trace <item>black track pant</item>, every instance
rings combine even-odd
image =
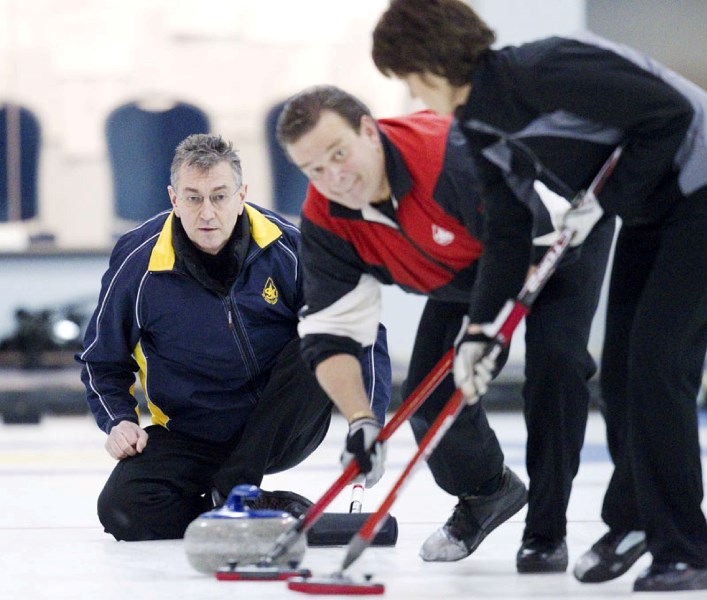
[[[147,445],[141,454],[120,461],[115,467],[98,499],[98,516],[106,531],[119,540],[133,541],[138,540],[182,538],[187,525],[201,513],[211,508],[210,491],[215,486],[225,495],[236,484],[260,484],[264,475],[291,468],[309,456],[323,440],[329,426],[332,404],[300,357],[299,340],[295,339],[287,345],[279,355],[262,398],[251,414],[244,431],[238,440],[222,444],[209,443],[156,426],[146,427],[149,437]]]
[[[427,461],[436,482],[447,493],[457,496],[474,493],[500,474],[503,466],[503,455],[497,439],[487,420],[483,406],[480,402],[475,405],[466,407]],[[452,346],[461,326],[462,319],[468,310],[468,305],[442,302],[429,299],[426,304],[419,324],[407,378],[402,390],[405,399],[435,366],[440,359]],[[450,373],[410,420],[414,436],[419,443],[455,389],[453,379]]]
[[[609,298],[606,335],[602,361],[602,385],[609,446],[615,467],[604,501],[602,516],[609,527],[618,530],[642,529],[646,530],[649,549],[656,563],[683,562],[702,568],[707,567],[707,523],[701,508],[703,489],[696,402],[707,345],[707,189],[680,204],[658,227],[622,228],[617,242]]]
[[[535,537],[558,540],[566,536],[566,514],[573,480],[578,470],[586,427],[589,399],[588,380],[596,373],[596,365],[587,348],[591,325],[598,302],[615,227],[614,217],[599,222],[576,255],[553,274],[537,299],[526,319],[525,383],[523,388],[524,410],[527,431],[526,464],[529,480],[528,508],[524,538]]]
[[[597,371],[594,362],[586,349],[592,320],[598,301],[614,230],[614,219],[604,219],[587,239],[576,259],[559,269],[551,278],[533,306],[526,324],[526,383],[523,391],[528,434],[527,461],[530,483],[526,534],[558,539],[566,535],[566,512],[573,478],[576,474],[585,431],[589,397],[587,381]],[[480,403],[465,410],[427,462],[438,485],[450,494],[461,495],[472,493],[500,472],[504,456]],[[428,300],[422,315],[411,360],[409,375],[403,390],[405,398],[453,344],[468,306]],[[420,441],[454,389],[453,381],[450,375],[410,421],[416,438]]]

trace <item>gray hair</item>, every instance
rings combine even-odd
[[[242,172],[240,159],[232,143],[224,140],[220,135],[208,134],[193,134],[184,139],[176,148],[170,171],[170,184],[176,191],[179,170],[184,165],[197,168],[205,171],[224,161],[230,164],[236,183],[237,188],[241,188],[242,180]]]

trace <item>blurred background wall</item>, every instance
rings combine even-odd
[[[265,133],[265,116],[274,104],[307,85],[332,82],[362,97],[381,118],[421,108],[408,100],[403,86],[378,74],[370,58],[370,33],[378,17],[387,5],[387,0],[53,0],[0,0],[0,102],[17,103],[34,111],[42,127],[37,217],[19,225],[26,232],[44,232],[53,235],[53,242],[38,249],[16,244],[18,224],[0,224],[0,277],[0,338],[11,330],[16,306],[41,306],[98,292],[100,277],[116,235],[127,225],[115,219],[105,128],[108,115],[118,106],[134,101],[147,110],[160,111],[180,100],[198,106],[207,114],[212,130],[233,141],[241,152],[250,201],[271,207],[271,182]],[[648,52],[700,84],[705,85],[707,3],[703,0],[479,0],[469,2],[498,33],[498,45],[514,44],[544,36],[571,32],[585,27]],[[397,361],[406,361],[422,301],[392,289],[386,290],[384,318],[391,328],[391,349]],[[592,339],[592,351],[599,352],[603,324],[599,317]],[[522,343],[515,343],[513,357],[522,357]]]

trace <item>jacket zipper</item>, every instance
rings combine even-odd
[[[227,305],[228,327],[231,332],[233,332],[233,324],[232,309],[230,301],[227,301]]]
[[[234,337],[238,346],[246,368],[250,378],[254,377],[256,373],[256,366],[253,359],[248,351],[249,346],[245,337],[240,329],[235,326],[233,316],[234,307],[229,293],[223,299],[226,308],[228,328]]]

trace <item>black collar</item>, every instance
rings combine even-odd
[[[246,258],[250,242],[250,224],[245,210],[239,217],[233,232],[223,249],[216,255],[210,255],[198,249],[188,237],[179,218],[175,215],[173,221],[173,245],[176,257],[186,272],[207,288],[223,295],[227,294],[237,277],[240,269]]]

